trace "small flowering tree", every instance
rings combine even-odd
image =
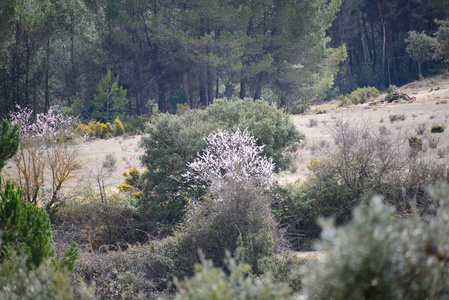
[[[192,200],[189,213],[180,235],[182,255],[190,256],[196,253],[199,248],[216,263],[222,265],[226,249],[233,252],[240,246],[243,250],[243,259],[252,266],[257,273],[257,262],[260,258],[273,253],[275,244],[276,229],[270,209],[270,200],[264,192],[270,187],[274,172],[274,164],[271,160],[261,156],[263,147],[256,145],[256,139],[245,130],[238,129],[233,134],[222,129],[205,137],[207,148],[192,162],[187,165],[192,170],[184,175],[192,181],[201,182],[205,184],[209,192],[201,201]],[[192,259],[192,264],[199,259],[195,255]]]
[[[227,189],[232,184],[246,185],[250,184],[259,188],[265,189],[269,187],[274,173],[274,164],[271,159],[261,156],[263,146],[257,146],[255,138],[245,130],[238,129],[233,133],[223,130],[209,134],[205,139],[207,147],[192,163],[188,163],[188,167],[193,171],[186,174],[187,178],[199,180],[208,184],[211,192],[216,193]]]
[[[50,171],[51,177],[51,188],[52,196],[47,208],[57,201],[58,194],[64,182],[73,176],[74,171],[80,168],[80,162],[78,158],[79,147],[71,145],[68,141],[73,140],[71,125],[75,120],[74,118],[66,117],[57,114],[51,109],[46,113],[35,114],[37,118],[33,119],[33,111],[27,108],[22,108],[17,105],[17,111],[10,114],[11,125],[19,125],[21,139],[18,152],[12,160],[17,171],[9,175],[23,189],[24,195],[24,201],[36,204],[37,202],[39,193],[44,184],[44,173],[46,169]]]

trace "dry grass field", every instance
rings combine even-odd
[[[396,135],[401,140],[406,143],[409,136],[416,135],[420,128],[425,128],[425,133],[419,136],[423,139],[423,150],[422,156],[426,159],[449,164],[449,76],[439,76],[434,78],[417,81],[401,87],[400,91],[417,98],[415,102],[406,104],[400,103],[371,107],[367,104],[339,108],[337,101],[313,107],[308,114],[291,116],[293,121],[300,131],[304,133],[306,137],[296,155],[295,165],[289,170],[280,174],[279,180],[284,183],[304,179],[308,172],[306,165],[313,159],[326,158],[334,146],[332,134],[336,127],[343,122],[349,122],[352,126],[365,127],[377,132],[381,127]],[[430,129],[433,124],[444,125],[447,129],[442,133],[430,133]],[[389,117],[394,115],[398,116],[403,115],[405,119],[391,122]],[[327,112],[323,114],[314,114],[313,112],[318,110]],[[375,101],[381,100],[387,95],[383,93]]]

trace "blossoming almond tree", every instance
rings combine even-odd
[[[191,179],[199,180],[208,184],[211,192],[216,193],[228,188],[230,184],[250,184],[258,188],[266,189],[270,186],[274,172],[274,164],[271,159],[261,156],[263,146],[257,146],[255,138],[245,130],[237,129],[233,134],[225,130],[220,130],[205,137],[207,148],[191,163],[187,163],[192,172],[187,172],[185,176]]]
[[[206,255],[216,263],[221,264],[225,256],[226,249],[234,253],[237,248],[241,248],[244,261],[250,264],[257,273],[258,267],[258,260],[262,257],[273,254],[279,236],[270,208],[270,199],[265,192],[271,185],[275,167],[273,161],[261,155],[263,147],[256,144],[256,139],[245,130],[238,129],[233,133],[223,130],[209,134],[205,139],[207,146],[194,161],[187,165],[192,170],[184,175],[193,182],[199,182],[204,184],[209,192],[202,200],[192,199],[181,234],[181,243],[188,252],[195,253],[198,249],[202,249]]]
[[[70,126],[76,119],[56,114],[51,108],[47,113],[36,114],[35,121],[32,116],[33,111],[27,108],[22,108],[17,105],[17,112],[11,113],[10,118],[12,125],[19,125],[21,138],[19,150],[12,160],[13,164],[16,168],[15,174],[9,174],[15,182],[21,186],[24,192],[24,201],[36,204],[38,200],[38,196],[45,182],[44,172],[47,170],[51,173],[51,191],[52,195],[50,200],[47,204],[47,210],[57,201],[59,192],[64,182],[73,177],[74,172],[81,167],[81,162],[78,157],[79,147],[71,145],[69,141],[73,139]]]

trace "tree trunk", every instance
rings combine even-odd
[[[233,86],[230,84],[226,84],[225,93],[227,98],[230,99],[233,95],[234,89],[233,91]]]
[[[207,74],[207,85],[208,93],[207,91],[208,97],[208,105],[210,105],[213,103],[214,99],[214,85],[213,74],[212,70],[208,69]]]
[[[217,75],[215,82],[215,86],[216,84],[215,89],[215,98],[218,99],[219,97],[219,79]]]
[[[258,78],[255,94],[254,96],[254,100],[259,100],[261,97],[262,90],[264,77],[264,73],[262,72],[260,72]]]
[[[240,99],[244,99],[246,95],[246,83],[245,79],[242,79],[240,83],[240,93],[239,95]]]
[[[380,20],[381,20],[382,34],[383,38],[382,39],[382,55],[381,74],[381,80],[380,84],[381,88],[383,88],[385,83],[385,61],[386,41],[386,24],[382,14],[382,12],[379,1],[377,2],[379,10]]]
[[[77,92],[77,86],[76,81],[77,77],[76,70],[74,44],[74,36],[73,32],[70,36],[71,43],[70,47],[70,51],[71,71],[71,79],[72,95],[70,95],[68,99],[68,102],[69,108],[72,104],[71,97],[75,96]]]
[[[201,70],[201,71],[199,83],[200,85],[199,94],[200,98],[200,102],[202,106],[207,106],[208,103],[207,98],[207,71],[205,69]]]
[[[25,106],[26,108],[29,104],[29,78],[30,64],[30,60],[31,52],[29,43],[28,34],[27,34],[25,40],[26,38],[26,50],[25,69]]]
[[[188,83],[188,74],[189,74],[187,70],[183,72],[182,88],[183,88],[184,93],[186,101],[190,108],[192,108],[192,104],[190,99]]]
[[[50,50],[50,37],[47,37],[46,55],[45,70],[45,97],[44,108],[44,112],[46,112],[48,111],[50,107],[49,90],[49,70]]]
[[[158,110],[162,112],[166,112],[165,101],[165,83],[163,79],[161,77],[158,81],[158,93],[159,91],[158,100]]]

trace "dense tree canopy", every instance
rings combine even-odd
[[[51,106],[71,107],[68,111],[80,111],[85,118],[96,117],[99,99],[98,85],[109,69],[114,78],[120,78],[119,85],[127,90],[126,113],[131,114],[146,114],[156,111],[174,111],[178,103],[188,103],[190,107],[208,106],[217,98],[236,96],[242,98],[269,99],[294,109],[320,96],[331,87],[340,62],[345,58],[345,47],[328,48],[329,38],[325,35],[340,6],[340,0],[265,1],[218,0],[170,1],[136,1],[74,0],[66,1],[44,0],[26,0],[21,2],[9,1],[1,7],[2,22],[9,30],[0,31],[2,46],[0,56],[0,100],[3,116],[17,105],[32,107],[36,112],[45,111]]]
[[[421,64],[407,54],[405,40],[413,29],[432,37],[438,31],[436,38],[445,40],[447,24],[449,1],[445,0],[402,0],[398,1],[338,0],[263,1],[239,0],[172,0],[168,1],[152,0],[73,0],[67,1],[45,0],[5,0],[0,3],[0,115],[4,116],[17,105],[31,107],[37,114],[57,105],[86,119],[97,116],[92,111],[98,96],[97,86],[108,69],[128,93],[122,111],[128,115],[152,114],[157,110],[174,112],[178,103],[188,103],[190,107],[209,106],[216,98],[231,97],[265,99],[286,107],[293,112],[301,111],[307,103],[324,97],[326,92],[334,86],[334,93],[350,92],[358,86],[373,86],[384,88],[391,84],[399,85],[417,79]],[[422,62],[424,76],[437,66],[443,66],[445,60],[427,60]],[[439,49],[439,55],[447,60],[447,49]]]

